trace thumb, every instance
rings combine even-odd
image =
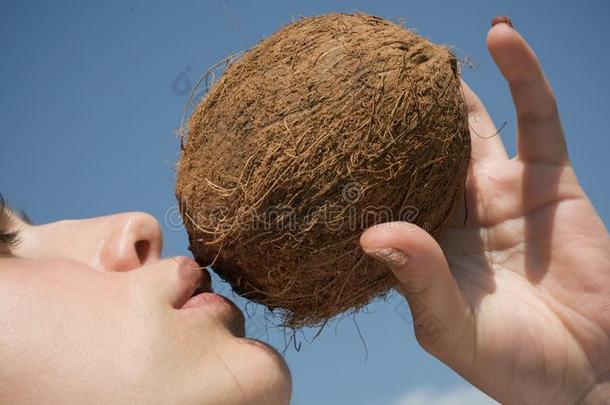
[[[416,337],[421,346],[430,353],[442,357],[451,351],[468,325],[472,325],[472,312],[456,281],[450,271],[444,255],[439,245],[430,234],[413,224],[405,222],[391,222],[372,226],[361,235],[360,243],[365,253],[389,267],[398,281],[400,291],[406,298],[412,313]]]

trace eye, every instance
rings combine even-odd
[[[19,231],[8,231],[4,229],[0,229],[0,244],[3,245],[10,247],[15,247],[19,244],[20,240],[20,238]]]
[[[9,226],[11,222],[11,219],[14,215],[3,196],[0,193],[0,253],[5,253],[4,251],[10,248],[14,248],[19,244],[20,240],[20,234],[18,230],[13,229]]]

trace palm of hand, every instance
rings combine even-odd
[[[577,182],[575,174],[569,166],[550,164],[530,164],[517,160],[500,159],[472,164],[467,185],[468,222],[450,228],[441,243],[451,270],[469,305],[473,319],[470,325],[468,345],[459,348],[461,360],[456,369],[466,377],[475,380],[484,389],[518,403],[575,403],[589,395],[601,395],[590,391],[600,390],[605,380],[610,379],[610,279],[607,232]],[[468,354],[470,361],[463,362],[464,353]],[[566,397],[566,388],[573,396]],[[493,363],[495,371],[487,369]]]
[[[447,229],[438,243],[421,228],[392,223],[376,225],[361,235],[360,243],[365,251],[391,268],[410,306],[418,342],[427,350],[491,396],[507,404],[605,404],[610,398],[610,240],[606,229],[579,184],[570,163],[554,95],[534,53],[517,31],[504,24],[498,24],[489,31],[487,41],[490,53],[509,85],[517,114],[518,156],[509,159],[500,138],[492,121],[476,94],[462,81],[462,90],[468,109],[472,143],[472,156],[466,187],[466,210],[456,215],[455,223]]]
[[[488,45],[496,62],[509,83],[517,111],[519,152],[517,157],[509,160],[499,137],[483,138],[496,132],[494,125],[477,96],[464,83],[462,87],[468,108],[472,136],[473,158],[469,171],[466,190],[467,222],[451,227],[440,242],[449,266],[469,309],[468,321],[463,324],[466,338],[456,342],[468,342],[455,368],[482,388],[510,402],[525,403],[571,403],[595,401],[605,393],[610,396],[610,244],[607,231],[581,187],[569,162],[558,111],[552,91],[533,52],[515,31],[500,28],[488,36]],[[464,362],[464,352],[470,360]]]

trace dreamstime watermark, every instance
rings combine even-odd
[[[246,323],[246,336],[251,339],[258,340],[262,340],[268,337],[268,326],[259,320],[254,318],[250,318]]]
[[[398,316],[399,318],[405,322],[410,325],[412,325],[412,318],[410,310],[408,305],[404,299],[400,299],[398,303],[394,306],[394,311]]]
[[[184,229],[184,224],[180,212],[178,205],[173,205],[166,210],[164,214],[164,223],[170,231],[180,231]]]
[[[207,94],[216,81],[216,75],[214,71],[211,71],[201,78],[197,80],[193,80],[191,77],[192,69],[190,66],[186,66],[173,78],[170,85],[170,89],[173,94],[178,97],[188,97],[192,100],[198,100]]]
[[[194,83],[189,76],[192,70],[190,66],[187,66],[180,72],[174,77],[171,83],[171,90],[173,94],[179,97],[183,97],[189,95],[193,90]]]
[[[341,195],[342,193],[342,198],[345,202],[350,203],[355,203],[363,196],[364,192],[363,188],[361,184],[357,182],[350,182],[344,185],[343,184]]]
[[[428,345],[438,340],[447,329],[446,327],[435,315],[430,313],[421,299],[418,293],[409,294],[409,304],[401,297],[399,301],[394,307],[394,311],[402,321],[409,325],[414,325],[419,342],[425,341]],[[417,313],[417,321],[415,321],[414,314]]]
[[[420,213],[417,207],[410,205],[406,205],[398,209],[385,205],[370,205],[364,206],[356,204],[365,196],[365,188],[359,182],[348,182],[340,188],[341,201],[335,202],[326,201],[322,204],[299,208],[288,206],[270,206],[261,211],[245,209],[236,223],[233,212],[227,206],[218,206],[202,213],[199,218],[197,214],[186,214],[186,220],[197,226],[204,224],[218,232],[228,231],[263,232],[280,232],[296,234],[323,227],[332,232],[347,231],[355,232],[362,231],[376,224],[398,222],[404,228],[411,230],[416,229],[412,224],[416,221]],[[164,224],[172,231],[180,231],[184,229],[184,219],[179,206],[173,205],[167,209],[164,215]],[[429,223],[425,223],[421,226],[427,231],[431,228]]]
[[[223,59],[214,64],[206,71],[196,79],[191,79],[192,67],[186,66],[179,72],[174,77],[171,81],[170,88],[173,94],[179,97],[184,97],[188,96],[189,104],[201,98],[206,95],[216,82],[217,78],[223,73],[227,66],[240,57],[243,52],[239,52]]]

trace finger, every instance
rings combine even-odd
[[[502,74],[508,82],[516,110],[517,122],[517,128],[518,158],[528,162],[550,163],[557,164],[565,163],[568,159],[567,150],[559,116],[557,104],[551,87],[534,52],[516,30],[506,23],[498,23],[491,28],[487,37],[487,44],[491,55]]]
[[[398,280],[401,291],[408,301],[414,321],[416,338],[422,347],[433,354],[442,356],[445,350],[452,348],[459,339],[458,335],[463,331],[466,322],[472,322],[472,314],[466,300],[452,275],[440,246],[427,232],[412,224],[404,222],[392,222],[372,226],[361,235],[360,243],[364,251],[373,258],[387,265]]]
[[[461,91],[467,106],[469,125],[471,135],[472,151],[472,159],[477,162],[487,159],[495,160],[508,158],[508,156],[499,133],[498,132],[484,105],[474,91],[470,88],[466,82],[461,79]]]
[[[138,286],[144,288],[147,294],[157,300],[164,303],[168,303],[175,308],[181,308],[189,299],[198,288],[210,289],[210,277],[208,272],[191,259],[183,256],[172,257],[140,268],[132,272]]]

